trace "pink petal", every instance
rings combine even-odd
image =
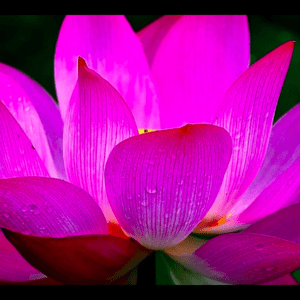
[[[30,98],[20,84],[12,78],[6,74],[0,71],[0,86],[1,100],[2,102],[13,116],[19,124],[33,144],[36,151],[41,158],[47,169],[50,172],[51,176],[57,176],[53,161],[49,147],[46,135],[41,122],[37,113],[32,103]]]
[[[234,208],[235,214],[243,210],[253,202],[262,191],[276,179],[279,175],[293,164],[300,156],[300,141],[295,137],[300,135],[300,125],[299,121],[300,117],[300,104],[298,104],[288,112],[280,119],[276,122],[272,129],[270,139],[265,157],[262,165],[254,180],[235,206]]]
[[[48,178],[49,174],[31,141],[27,137],[23,130],[8,110],[0,100],[0,128],[1,126],[0,135],[0,178],[5,178],[27,176],[44,176]]]
[[[138,127],[143,129],[145,128],[156,129],[160,127],[159,119],[159,115],[156,92],[151,77],[146,57],[143,51],[142,45],[124,16],[103,15],[91,16],[67,16],[64,21],[60,31],[56,48],[55,59],[55,83],[61,111],[64,119],[72,92],[75,86],[77,78],[77,58],[80,56],[85,59],[90,67],[102,76],[116,88],[126,101],[136,120]]]
[[[131,236],[144,246],[153,249],[162,249],[178,244],[189,234],[211,206],[220,187],[231,153],[231,139],[225,130],[212,125],[204,124],[188,125],[181,128],[147,133],[124,140],[113,149],[108,159],[105,170],[105,180],[108,197],[114,213],[122,228]]]
[[[249,226],[244,232],[253,233],[264,234],[284,239],[288,240],[292,242],[300,244],[300,234],[299,230],[300,226],[300,203],[291,205],[269,215]]]
[[[294,42],[287,42],[277,48],[255,63],[246,71],[241,76],[232,86],[223,100],[222,105],[217,112],[215,124],[224,128],[229,132],[233,139],[233,154],[228,168],[219,194],[214,205],[208,214],[206,218],[219,218],[225,215],[232,207],[249,186],[253,180],[262,164],[267,148],[272,127],[272,122],[280,92],[289,66],[294,46]]]
[[[28,262],[55,280],[68,284],[116,284],[115,280],[121,279],[127,273],[134,268],[146,257],[152,252],[146,249],[131,239],[131,240],[114,237],[107,235],[94,235],[76,236],[64,238],[56,238],[34,237],[15,233],[5,230],[5,234],[8,239],[16,248]]]
[[[69,108],[66,115],[64,131],[64,157],[66,170],[69,181],[90,193],[100,206],[108,222],[116,221],[109,204],[106,195],[104,183],[104,167],[109,154],[115,145],[121,141],[131,136],[139,134],[132,115],[126,104],[120,95],[110,84],[94,71],[88,68],[84,60],[80,58],[78,62],[79,72],[78,83],[71,98]]]
[[[261,193],[245,210],[238,214],[232,217],[235,220],[239,223],[246,224],[250,224],[265,217],[275,212],[284,207],[300,202],[300,179],[299,175],[300,169],[300,158],[292,164],[289,168],[276,178],[277,179],[261,192]]]
[[[144,51],[147,57],[150,68],[151,67],[153,60],[160,45],[166,35],[174,25],[182,16],[174,15],[167,15],[161,17],[149,25],[140,30],[137,34],[143,45]]]
[[[24,282],[32,280],[36,280],[42,278],[47,277],[39,271],[34,268],[25,260],[8,240],[4,236],[0,229],[0,281],[11,282]]]
[[[203,275],[218,281],[236,284],[260,284],[274,280],[292,272],[300,268],[300,245],[280,238],[260,234],[241,232],[243,233],[234,233],[224,234],[209,240],[196,251],[192,257],[178,258],[185,266]]]
[[[277,279],[267,282],[261,285],[299,285],[299,284],[294,278],[291,274],[287,274]]]
[[[165,35],[158,48],[153,59],[151,69],[157,85],[159,100],[159,107],[161,115],[161,128],[163,129],[183,126],[187,123],[212,123],[217,109],[225,93],[236,79],[246,70],[249,65],[250,53],[249,30],[246,16],[221,16],[182,16]],[[166,29],[162,28],[163,34]]]
[[[51,237],[60,237],[84,234],[108,234],[107,225],[102,212],[91,196],[84,191],[67,182],[58,179],[38,177],[25,177],[19,178],[4,179],[0,180],[0,205],[2,209],[0,213],[0,227],[13,231],[29,235]]]
[[[2,75],[6,74],[5,79],[11,87],[2,86],[2,91],[5,87],[5,99],[2,92],[2,100],[21,126],[29,138],[33,143],[36,149],[46,166],[52,177],[58,176],[63,179],[65,175],[62,151],[62,131],[63,125],[58,107],[49,94],[36,82],[18,70],[4,64],[0,64],[0,71]],[[51,154],[48,152],[50,147]],[[55,170],[53,166],[54,162]]]

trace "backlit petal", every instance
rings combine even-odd
[[[0,128],[1,126],[0,135],[0,178],[6,178],[28,176],[41,176],[48,177],[49,174],[44,164],[38,154],[34,146],[16,120],[2,102],[0,100]]]
[[[33,143],[36,149],[46,166],[52,177],[57,173],[60,179],[64,179],[65,175],[62,152],[62,135],[63,125],[60,113],[58,107],[55,102],[47,92],[36,82],[25,74],[14,68],[0,63],[0,72],[9,76],[11,82],[6,82],[11,85],[6,90],[6,97],[2,94],[2,100],[13,115],[21,126],[29,138]],[[55,167],[56,173],[53,169],[53,162]],[[48,153],[50,148],[51,154]]]
[[[65,18],[60,31],[57,43],[55,57],[55,82],[60,108],[64,119],[72,92],[75,86],[77,78],[77,58],[79,56],[85,59],[90,68],[98,73],[115,87],[125,100],[133,114],[139,128],[151,128],[155,129],[159,128],[159,116],[156,92],[152,80],[147,61],[141,43],[124,16],[118,15],[75,16],[73,15]]]
[[[234,233],[224,234],[209,240],[196,251],[192,257],[177,257],[180,263],[203,275],[218,281],[235,284],[261,284],[279,278],[300,268],[300,245],[280,238],[259,234],[242,232],[240,233]]]
[[[189,234],[211,206],[220,187],[231,153],[231,138],[224,129],[208,124],[197,124],[175,129],[152,132],[130,138],[118,144],[112,151],[107,162],[105,172],[105,180],[108,197],[114,213],[122,228],[131,236],[145,246],[154,249],[162,249],[178,244]]]
[[[5,235],[12,243],[28,262],[55,280],[68,284],[112,284],[138,265],[151,251],[146,249],[131,239],[124,239],[107,235],[94,235],[76,236],[64,238],[53,238],[33,237],[15,233],[5,230]]]
[[[234,83],[226,94],[221,106],[217,112],[215,124],[224,128],[229,132],[233,140],[233,151],[231,160],[228,168],[219,194],[214,205],[208,214],[207,218],[221,217],[227,213],[249,186],[253,180],[262,164],[267,148],[272,127],[272,124],[276,106],[289,65],[294,47],[294,42],[287,42],[274,50],[258,61],[240,76],[238,80]]]
[[[115,145],[121,141],[131,136],[139,134],[132,115],[126,104],[120,95],[110,84],[94,71],[88,68],[84,61],[81,57],[79,60],[79,75],[78,82],[71,99],[69,108],[66,115],[64,131],[64,157],[66,170],[69,181],[89,192],[100,206],[107,220],[111,221],[115,220],[106,196],[104,181],[104,167],[109,154]]]
[[[102,212],[91,196],[79,188],[65,181],[51,178],[35,177],[18,178],[4,179],[0,180],[0,205],[2,208],[0,214],[0,227],[21,233],[35,236],[60,237],[83,234],[108,234],[107,224]]]
[[[212,123],[217,109],[225,93],[236,79],[248,68],[250,57],[250,48],[248,22],[246,16],[195,16],[182,16],[164,36],[154,56],[151,68],[157,86],[159,99],[159,106],[161,117],[161,128],[164,129],[183,126],[187,123]]]

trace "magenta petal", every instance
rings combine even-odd
[[[0,281],[9,282],[24,282],[39,279],[47,277],[39,271],[32,267],[20,254],[8,240],[6,239],[1,230],[0,231]]]
[[[231,153],[231,138],[224,129],[215,126],[206,124],[188,125],[181,128],[147,133],[127,139],[117,145],[112,151],[107,161],[105,172],[105,181],[108,198],[117,219],[124,230],[131,236],[144,246],[153,249],[163,249],[177,244],[183,240],[193,229],[203,217],[211,206],[220,187]]]
[[[289,206],[269,215],[262,219],[249,226],[244,232],[264,234],[284,239],[300,244],[300,234],[299,230],[300,226],[300,204],[295,204],[290,206]]]
[[[232,84],[249,66],[250,54],[249,29],[246,16],[182,16],[164,36],[155,54],[151,68],[158,90],[162,129],[179,127],[189,123],[212,123],[217,109],[224,95]],[[166,29],[162,28],[163,34]]]
[[[262,165],[254,180],[235,206],[234,210],[238,211],[251,204],[264,189],[274,181],[277,177],[291,166],[300,156],[300,140],[294,137],[300,136],[300,104],[298,104],[289,111],[281,118],[276,122],[272,129],[270,139],[265,157]]]
[[[241,232],[243,233],[235,233],[223,234],[208,241],[194,252],[193,256],[180,259],[186,266],[199,273],[215,280],[227,283],[240,284],[261,284],[279,278],[300,268],[300,245],[280,238],[260,234]]]
[[[73,15],[65,18],[60,31],[57,43],[55,57],[55,82],[60,108],[64,119],[72,92],[75,86],[77,78],[77,60],[78,56],[84,58],[89,66],[114,86],[123,97],[131,110],[136,120],[138,127],[143,129],[145,128],[156,129],[160,128],[159,115],[156,92],[152,80],[146,57],[143,51],[141,43],[124,16],[118,15],[75,16]]]
[[[23,130],[8,110],[0,100],[0,128],[1,126],[0,135],[0,178],[4,178],[28,176],[41,176],[48,177],[49,174],[31,141],[27,137]]]
[[[126,104],[120,95],[110,84],[94,71],[89,69],[83,59],[79,57],[79,74],[78,83],[71,98],[65,121],[64,134],[64,157],[66,170],[69,181],[90,193],[100,206],[108,222],[116,221],[109,204],[107,200],[104,183],[104,167],[109,154],[115,145],[121,141],[131,136],[139,134],[132,115]]]
[[[294,278],[291,274],[288,274],[274,280],[263,283],[262,285],[299,285],[299,284]]]
[[[143,45],[144,51],[147,57],[149,65],[151,66],[154,58],[159,47],[165,36],[174,25],[182,16],[176,15],[166,15],[161,17],[138,32],[137,34]]]
[[[272,123],[277,103],[281,90],[290,62],[294,46],[294,42],[287,42],[274,50],[258,61],[240,76],[238,80],[234,83],[226,94],[216,116],[216,120],[215,124],[224,128],[229,132],[233,139],[233,151],[231,160],[228,168],[219,194],[214,205],[209,213],[210,216],[214,214],[221,217],[228,212],[249,186],[253,180],[262,164],[267,148],[272,127]]]
[[[26,75],[5,65],[0,64],[0,86],[1,100],[2,102],[14,117],[24,131],[27,136],[31,141],[38,154],[52,177],[57,177],[57,172],[53,161],[46,134],[42,123],[33,103],[32,98],[37,102],[48,103],[52,101],[55,108],[54,101],[46,93],[42,88],[38,89],[38,84],[33,82],[29,77],[26,81]],[[42,109],[47,110],[48,118],[51,116],[52,106],[46,105]],[[23,82],[19,83],[18,80],[23,78]],[[55,123],[55,127],[59,127],[59,123]],[[27,90],[32,94],[27,94],[26,90]],[[31,85],[35,88],[30,89]],[[27,89],[23,89],[25,85]]]
[[[4,179],[0,180],[0,207],[2,207],[0,214],[0,227],[24,234],[37,236],[54,237],[60,237],[84,234],[107,234],[108,232],[106,221],[101,210],[91,197],[86,192],[75,186],[62,180],[50,178],[36,177],[25,177],[19,178]]]

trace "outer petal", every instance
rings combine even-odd
[[[44,176],[48,178],[49,174],[31,141],[28,138],[20,126],[2,102],[0,102],[0,124],[1,128],[0,133],[0,178],[4,178],[28,176]]]
[[[273,118],[276,106],[279,96],[290,62],[294,46],[294,42],[287,42],[274,50],[251,66],[232,86],[223,100],[222,105],[217,112],[215,124],[224,128],[229,132],[233,139],[233,154],[228,168],[219,194],[212,208],[206,218],[213,218],[217,219],[225,215],[232,207],[252,182],[262,164],[267,148],[271,131]]]
[[[300,134],[300,125],[299,121],[300,117],[300,104],[298,104],[276,122],[272,129],[270,139],[265,157],[262,165],[254,180],[235,206],[233,209],[233,214],[237,214],[242,211],[253,202],[266,187],[272,183],[275,179],[295,162],[300,156],[300,140],[297,138]]]
[[[299,283],[295,280],[293,276],[289,274],[287,274],[277,279],[267,282],[266,282],[262,285],[299,285]]]
[[[62,133],[63,125],[60,113],[56,104],[49,94],[37,83],[32,79],[18,70],[6,65],[0,63],[0,72],[9,76],[5,82],[11,86],[6,86],[5,90],[6,98],[1,92],[1,99],[16,119],[29,138],[34,143],[36,149],[53,178],[57,174],[61,179],[65,178],[65,175],[62,152]],[[54,163],[56,171],[52,169]],[[2,85],[2,92],[5,86],[6,85]],[[51,154],[48,152],[50,147]]]
[[[112,284],[138,265],[151,251],[146,249],[131,239],[124,239],[107,235],[92,235],[78,236],[63,238],[49,238],[33,237],[15,233],[5,230],[5,235],[13,244],[26,260],[34,266],[50,277],[67,284]]]
[[[64,156],[67,175],[70,182],[82,188],[91,194],[100,206],[105,215],[107,221],[116,221],[106,197],[104,182],[104,167],[109,154],[114,146],[124,139],[134,135],[138,135],[138,131],[132,115],[126,104],[120,95],[110,84],[94,71],[88,68],[83,59],[79,58],[79,73],[78,84],[75,89],[71,99],[69,109],[66,116],[64,131]]]
[[[260,234],[241,232],[243,233],[235,233],[223,234],[208,241],[196,251],[192,257],[176,257],[180,262],[191,269],[215,280],[227,283],[240,284],[261,284],[279,278],[296,270],[300,267],[300,245],[280,238]]]
[[[144,51],[147,57],[149,65],[151,67],[153,60],[160,45],[166,35],[174,25],[182,16],[176,15],[167,15],[161,17],[149,25],[140,30],[137,34],[143,45]]]
[[[239,214],[232,217],[233,221],[235,220],[239,223],[246,224],[250,224],[256,221],[261,219],[266,216],[275,212],[284,207],[300,202],[300,179],[299,175],[300,169],[300,158],[293,163],[290,167],[279,176],[277,177],[275,181],[262,191],[260,195],[243,211]]]
[[[0,231],[0,285],[2,280],[4,283],[11,282],[23,282],[37,280],[41,278],[45,278],[46,276],[42,274],[42,273],[31,266],[19,253],[7,239],[6,239],[1,230]]]
[[[67,182],[58,179],[37,177],[18,178],[4,179],[0,180],[0,207],[2,208],[0,214],[0,227],[13,231],[25,234],[37,236],[56,237],[62,237],[83,234],[108,234],[107,224],[102,212],[91,196],[79,188]]]
[[[226,131],[213,125],[204,124],[188,125],[179,129],[151,132],[127,139],[116,146],[112,151],[107,162],[105,172],[105,180],[108,197],[114,213],[123,229],[143,245],[153,249],[161,249],[173,246],[183,240],[203,217],[212,204],[221,184],[231,153],[231,140]]]
[[[93,16],[84,16],[67,16],[62,25],[57,44],[55,56],[55,82],[61,111],[64,120],[69,101],[77,79],[77,60],[78,56],[83,57],[91,68],[96,71],[114,86],[120,93],[127,103],[135,118],[139,128],[148,128],[155,129],[160,128],[156,91],[154,87],[146,58],[139,40],[124,16],[105,16],[101,15]]]
[[[249,67],[250,53],[249,30],[246,16],[221,16],[183,16],[177,21],[164,37],[153,59],[151,69],[157,85],[159,100],[159,107],[161,115],[161,128],[163,129],[183,126],[187,123],[212,123],[217,109],[225,93],[236,79]],[[166,32],[163,27],[162,32]]]

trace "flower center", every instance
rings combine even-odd
[[[224,224],[226,221],[226,216],[224,216],[219,219],[220,220],[215,221],[209,225],[209,227],[213,227]]]
[[[149,129],[139,129],[138,128],[139,134],[143,134],[144,133],[156,131],[157,130]]]

